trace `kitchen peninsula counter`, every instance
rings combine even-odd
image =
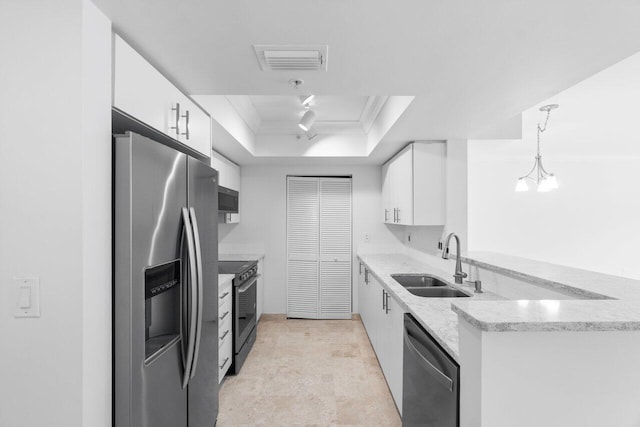
[[[431,274],[451,283],[455,261],[426,256],[424,262],[401,254],[358,254],[360,260],[405,310],[413,315],[421,324],[461,366],[460,395],[460,426],[521,427],[556,426],[597,427],[613,423],[622,427],[636,427],[640,416],[636,403],[640,397],[640,359],[634,355],[640,354],[640,281],[504,255],[483,252],[467,254],[462,269],[487,285],[506,277],[519,282],[521,287],[543,288],[555,292],[558,298],[507,299],[495,294],[474,294],[469,298],[423,298],[412,295],[392,278],[391,274],[416,273]],[[472,285],[454,285],[472,294]]]

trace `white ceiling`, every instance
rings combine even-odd
[[[341,120],[358,121],[363,112],[364,107],[368,97],[364,96],[317,96],[311,101],[310,106],[313,111],[317,114],[318,120],[335,121]],[[304,109],[301,104],[300,99],[296,96],[270,96],[260,95],[249,97],[263,121],[273,121],[286,120],[295,121],[299,119]]]
[[[287,134],[300,135],[304,133],[296,126],[306,111],[301,102],[304,95],[227,95],[226,97],[254,133]],[[342,96],[320,95],[314,97],[308,106],[316,114],[315,129],[321,133],[343,134],[348,133],[367,133],[387,97],[369,96]]]
[[[262,1],[240,0],[195,0],[187,2],[172,0],[93,0],[114,22],[114,29],[186,92],[195,95],[295,95],[288,79],[303,78],[306,91],[323,96],[415,95],[415,99],[378,145],[364,162],[381,163],[403,144],[411,140],[473,137],[506,123],[531,106],[640,50],[640,0],[541,0],[536,2],[521,0],[399,0],[391,2],[356,0],[278,0]],[[261,72],[252,45],[275,44],[328,44],[329,63],[327,72]],[[240,163],[249,162],[249,157],[238,154]]]

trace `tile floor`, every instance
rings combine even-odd
[[[360,320],[286,320],[284,316],[264,315],[258,325],[257,340],[239,375],[226,377],[220,392],[220,406],[217,426],[333,426],[401,426],[401,420],[363,326]]]

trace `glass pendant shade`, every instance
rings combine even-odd
[[[557,189],[559,188],[557,180],[554,174],[551,174],[547,176],[546,180],[550,189]]]
[[[525,178],[522,178],[518,179],[515,189],[516,192],[524,192],[528,191],[528,186]]]
[[[537,187],[537,191],[540,192],[547,192],[551,190],[550,184],[547,178],[543,178],[540,182]]]

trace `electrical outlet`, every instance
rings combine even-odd
[[[408,233],[407,236],[407,241],[410,242],[411,242],[412,237],[411,233]]]

